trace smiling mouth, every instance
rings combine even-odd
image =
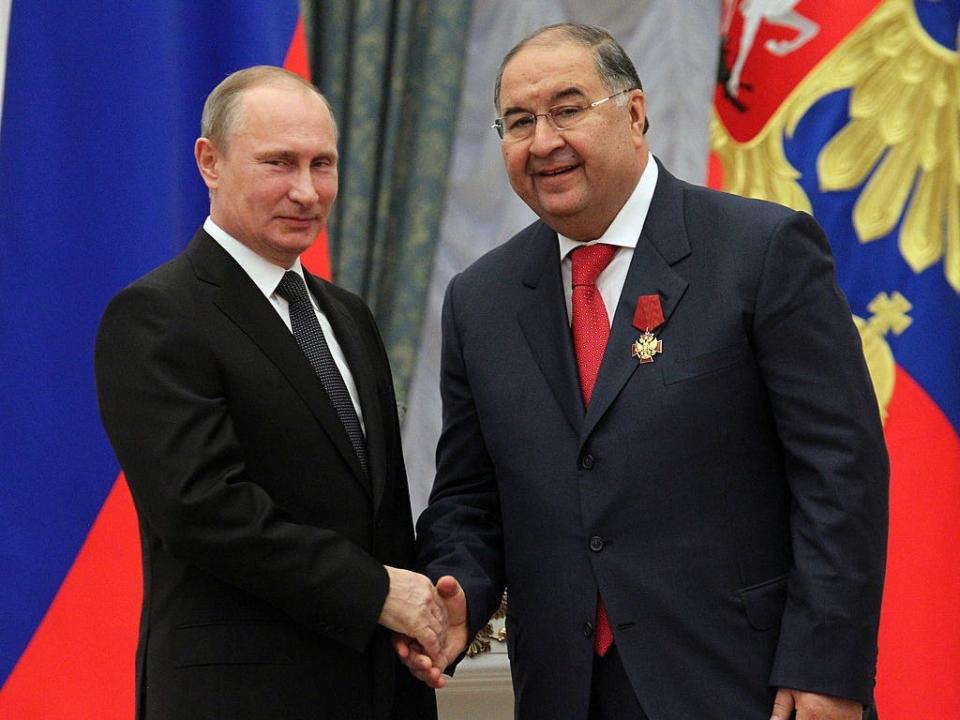
[[[538,171],[536,174],[543,177],[555,177],[572,171],[578,168],[579,164],[574,164],[558,168]]]

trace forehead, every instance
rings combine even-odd
[[[591,50],[580,44],[567,41],[558,41],[543,44],[534,42],[521,49],[505,66],[501,82],[500,104],[502,109],[535,101],[541,102],[554,100],[559,94],[572,88],[579,89],[588,97],[602,88],[602,82]]]
[[[233,134],[238,138],[271,139],[276,140],[296,138],[305,141],[335,143],[333,124],[328,108],[321,98],[308,89],[292,84],[279,84],[249,88],[241,96],[238,115]]]

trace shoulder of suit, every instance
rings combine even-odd
[[[185,253],[181,253],[146,273],[133,281],[120,291],[151,288],[166,290],[172,289],[183,283],[186,279],[193,276],[190,265]]]
[[[780,222],[787,217],[796,213],[793,209],[767,200],[745,197],[675,179],[684,194],[684,203],[687,213],[713,213],[723,216],[742,219],[754,223]]]

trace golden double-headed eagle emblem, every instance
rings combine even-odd
[[[807,74],[754,137],[742,144],[734,140],[715,112],[711,127],[711,146],[723,165],[724,189],[741,195],[771,200],[810,213],[812,204],[798,181],[799,173],[785,157],[784,140],[792,137],[801,119],[817,101],[835,91],[851,89],[847,124],[824,145],[817,158],[817,178],[821,191],[853,190],[867,181],[854,206],[852,220],[858,241],[865,244],[887,236],[901,223],[897,241],[903,260],[917,274],[941,262],[947,283],[960,294],[960,52],[947,48],[930,37],[918,19],[913,0],[885,0]],[[895,367],[893,355],[885,339],[887,333],[898,335],[909,327],[911,304],[902,294],[879,292],[868,307],[871,318],[854,318],[863,340],[864,351],[883,417],[893,392]]]

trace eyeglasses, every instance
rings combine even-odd
[[[537,118],[543,117],[548,118],[556,129],[560,131],[571,128],[584,119],[589,110],[601,105],[618,96],[632,91],[637,88],[628,88],[585,105],[558,105],[550,108],[544,113],[527,113],[519,112],[496,118],[492,126],[497,132],[501,139],[507,141],[518,141],[528,139],[534,135]]]

